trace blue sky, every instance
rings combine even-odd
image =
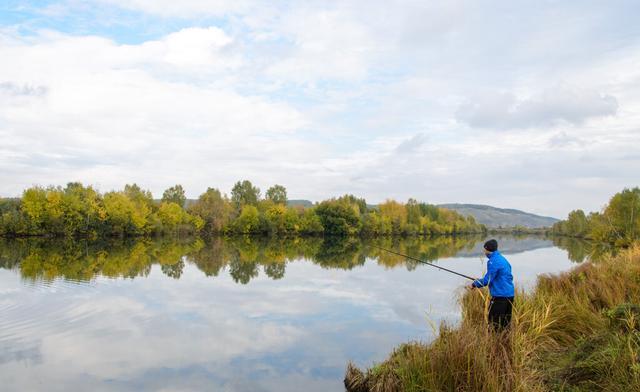
[[[432,203],[470,202],[522,209],[561,217],[574,208],[598,211],[615,191],[638,184],[640,168],[640,28],[634,20],[640,9],[633,1],[590,2],[398,1],[289,2],[166,0],[4,1],[0,10],[0,196],[18,196],[24,187],[81,181],[107,192],[134,181],[158,195],[174,183],[181,183],[192,198],[212,186],[228,192],[236,180],[249,179],[263,189],[275,183],[286,185],[290,197],[318,200],[351,192],[375,204],[389,197],[402,200],[412,197]]]

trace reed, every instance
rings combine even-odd
[[[460,297],[462,320],[455,328],[445,324],[439,325],[439,336],[431,343],[411,342],[400,346],[383,362],[363,372],[350,363],[345,379],[346,391],[550,391],[631,391],[640,389],[640,245],[635,245],[615,256],[608,257],[596,263],[586,263],[565,273],[539,276],[535,290],[528,293],[519,291],[516,298],[511,328],[501,333],[492,332],[487,327],[485,316],[489,295],[483,290],[465,291]]]

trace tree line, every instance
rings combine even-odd
[[[216,188],[209,188],[195,200],[187,200],[182,185],[172,186],[164,192],[160,200],[155,200],[150,192],[134,184],[125,185],[124,190],[101,193],[92,187],[76,182],[70,183],[65,186],[33,187],[26,189],[20,198],[0,198],[0,236],[123,237],[162,235],[205,234],[369,236],[401,236],[479,233],[487,231],[471,217],[462,216],[456,212],[411,199],[405,203],[389,200],[374,207],[367,205],[365,199],[349,195],[322,201],[310,207],[288,205],[287,190],[283,185],[273,185],[262,195],[261,190],[245,179],[234,184],[229,197]]]
[[[551,233],[561,235],[588,239],[617,246],[627,247],[640,238],[640,188],[636,187],[631,189],[627,189],[615,194],[601,212],[592,212],[588,214],[579,209],[569,213],[567,219],[556,223],[551,229]]]

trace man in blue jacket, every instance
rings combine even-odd
[[[499,330],[507,327],[511,320],[513,300],[514,300],[514,289],[513,278],[510,264],[507,260],[498,250],[498,244],[495,239],[491,239],[484,244],[484,250],[485,254],[488,258],[487,271],[483,278],[475,280],[470,287],[477,288],[488,286],[491,297],[488,316],[489,322],[494,328]]]

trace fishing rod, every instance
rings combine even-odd
[[[372,246],[379,249],[386,251],[390,253],[398,255],[406,258],[412,260],[443,270],[465,278],[474,281],[477,279],[451,270],[423,260],[416,258],[400,253],[391,250],[375,245],[370,245]]]

